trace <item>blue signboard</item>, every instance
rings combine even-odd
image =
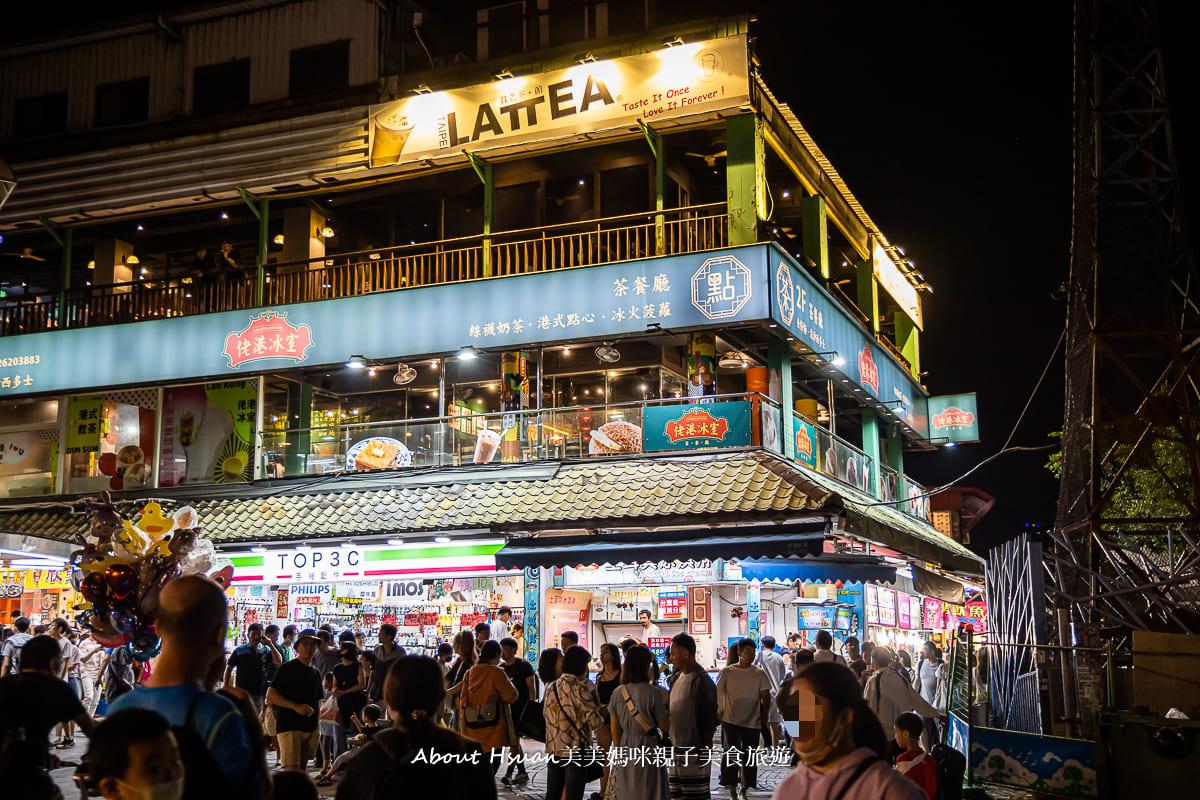
[[[573,339],[597,339],[641,332],[656,324],[673,330],[768,319],[767,245],[754,245],[719,251],[388,292],[309,303],[0,338],[0,373],[8,377],[0,396],[255,373],[303,365],[339,364],[355,353],[370,359],[455,352],[467,344],[491,351]]]
[[[665,405],[647,406],[644,413],[643,450],[648,451],[717,448],[748,446],[752,445],[751,405],[750,401],[703,402],[690,405]]]
[[[961,443],[978,442],[980,437],[977,406],[975,393],[930,397],[928,401],[929,427],[929,436],[931,440],[943,439],[949,442]]]
[[[795,453],[795,459],[813,469],[818,469],[818,441],[815,426],[800,417],[794,417]]]
[[[830,630],[834,629],[835,607],[810,607],[800,606],[797,610],[797,623],[799,629],[808,630]]]
[[[905,369],[888,353],[815,281],[784,251],[772,245],[771,284],[771,316],[800,341],[816,352],[835,352],[846,362],[837,369],[878,400],[890,403],[893,410],[915,431],[925,435],[927,424],[926,393]]]

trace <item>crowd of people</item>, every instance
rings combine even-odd
[[[580,800],[596,784],[588,800],[709,798],[713,774],[732,800],[757,788],[762,753],[790,754],[789,772],[772,795],[781,800],[816,798],[911,800],[939,796],[939,765],[929,752],[945,716],[946,668],[931,641],[914,667],[911,655],[851,639],[836,654],[829,632],[818,632],[814,647],[780,648],[772,636],[738,641],[715,681],[696,659],[696,641],[684,632],[673,637],[664,663],[634,637],[600,645],[597,659],[568,631],[532,665],[521,657],[520,632],[506,607],[492,621],[461,632],[433,658],[409,655],[396,644],[396,627],[383,624],[374,648],[353,631],[249,625],[243,642],[226,654],[227,603],[220,585],[193,574],[172,580],[160,593],[157,626],[162,652],[147,664],[134,661],[125,647],[107,649],[63,618],[33,631],[24,616],[12,620],[0,653],[0,783],[17,798],[61,798],[50,772],[61,765],[54,751],[71,747],[76,725],[89,742],[75,778],[88,794],[112,799],[309,798],[330,785],[340,800],[370,800],[430,791],[440,798],[484,798],[529,782],[528,753],[544,745],[545,800]],[[102,721],[94,717],[101,698],[108,705]]]

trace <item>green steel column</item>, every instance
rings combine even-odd
[[[757,115],[749,114],[727,118],[726,122],[727,136],[727,191],[728,243],[732,246],[750,244],[759,241],[758,224],[762,210],[763,197],[760,189],[762,181],[764,158],[760,123]]]
[[[862,408],[861,412],[862,426],[862,438],[861,449],[874,462],[872,468],[868,474],[870,480],[866,483],[868,492],[873,496],[877,498],[881,496],[879,481],[880,473],[879,466],[881,459],[878,415],[873,408]]]
[[[886,452],[888,465],[897,472],[896,496],[898,500],[902,492],[902,488],[904,484],[903,439],[900,426],[896,424],[892,424],[887,427]],[[882,489],[882,471],[880,477]]]
[[[878,284],[874,276],[874,270],[871,258],[869,257],[857,263],[857,300],[859,309],[871,319],[871,330],[876,335],[880,334]]]
[[[802,202],[803,223],[802,228],[802,242],[804,253],[818,265],[822,279],[830,280],[830,271],[828,245],[826,202],[824,196],[819,194],[805,198]]]
[[[264,303],[265,287],[265,269],[267,262],[269,227],[269,203],[268,199],[261,199],[259,206],[259,228],[256,261],[257,274],[256,279],[256,305],[261,307]]]
[[[896,343],[900,350],[911,366],[912,375],[920,382],[921,371],[920,366],[919,331],[911,319],[904,312],[897,310],[895,314],[895,327]]]
[[[795,429],[793,411],[794,406],[792,373],[791,368],[791,348],[786,341],[772,338],[768,346],[768,372],[779,375],[780,396],[776,400],[780,403],[782,417],[780,429],[782,452],[786,457],[795,458]]]
[[[73,229],[61,226],[43,217],[38,217],[39,223],[55,240],[60,246],[62,254],[58,306],[55,317],[59,327],[64,327],[67,319],[66,308],[66,301],[70,280],[70,267],[72,255],[73,237]]]
[[[294,477],[304,475],[307,470],[307,456],[310,450],[312,419],[312,385],[305,383],[287,383],[287,417],[286,426],[289,431],[286,435],[285,477]]]
[[[490,277],[492,273],[491,235],[494,217],[494,169],[492,164],[485,162],[483,170],[484,194],[484,218],[483,222],[484,232],[482,263],[484,277]]]

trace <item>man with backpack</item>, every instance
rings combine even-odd
[[[684,632],[673,637],[670,649],[670,659],[678,675],[671,687],[669,699],[670,733],[674,747],[671,763],[668,768],[668,783],[671,797],[687,800],[708,800],[710,793],[711,748],[718,723],[718,698],[716,685],[696,660],[696,644],[694,638]]]
[[[219,584],[199,575],[184,575],[168,583],[161,592],[156,630],[162,640],[162,649],[147,685],[124,694],[110,707],[110,714],[126,708],[145,708],[161,714],[173,728],[185,766],[185,798],[255,799],[264,796],[269,788],[261,776],[263,769],[255,763],[254,752],[242,714],[230,700],[205,689],[205,680],[216,662],[224,659],[224,643],[227,625],[227,608],[224,594]]]
[[[23,616],[19,616],[14,620],[13,625],[14,632],[8,639],[4,641],[2,653],[3,657],[0,667],[0,677],[17,674],[21,671],[19,666],[21,649],[32,637],[28,630],[31,624],[29,619]]]
[[[96,725],[75,694],[59,676],[62,671],[62,656],[57,642],[49,636],[36,636],[26,642],[20,655],[21,673],[0,679],[0,786],[5,797],[38,800],[61,797],[48,771],[56,766],[57,759],[51,757],[48,744],[49,733],[56,724],[70,721],[78,723],[85,734],[91,735]]]

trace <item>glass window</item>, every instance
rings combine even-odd
[[[33,429],[20,431],[0,431],[0,497],[18,497],[54,494],[54,476],[56,471],[59,446],[56,429],[38,430]]]
[[[67,492],[75,493],[137,489],[154,486],[154,447],[157,391],[148,389],[68,397],[65,433]]]
[[[34,425],[53,425],[57,423],[59,401],[54,399],[19,398],[0,402],[0,424],[5,429],[15,427]]]

